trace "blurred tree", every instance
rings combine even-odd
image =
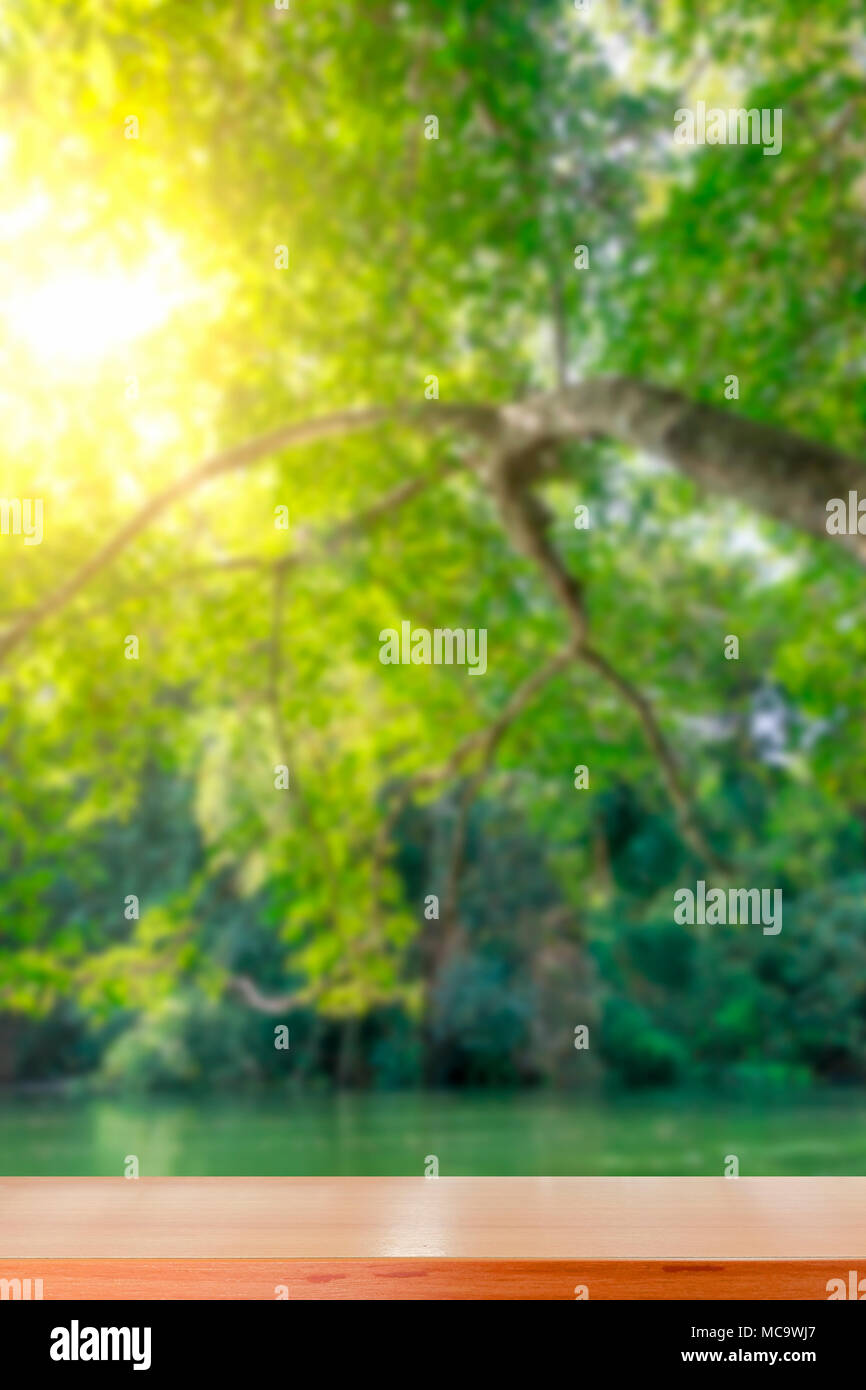
[[[410,6],[328,0],[283,11],[254,0],[13,3],[0,20],[4,91],[1,149],[3,497],[45,499],[43,544],[4,534],[0,664],[1,1000],[9,1013],[44,1013],[73,997],[88,1013],[163,1012],[189,987],[214,1001],[228,992],[270,1017],[300,1011],[342,1021],[345,1068],[363,1039],[349,1021],[364,1014],[426,1020],[432,1047],[463,1031],[462,1060],[449,1047],[444,1072],[469,1076],[492,1037],[502,1077],[533,1075],[526,1041],[557,960],[575,978],[575,1007],[587,989],[589,917],[602,955],[624,892],[632,924],[653,920],[673,883],[701,874],[809,893],[862,865],[862,586],[863,536],[827,537],[825,502],[863,484],[864,225],[863,20],[855,4],[701,6],[645,2],[578,12],[563,0],[419,0]],[[489,953],[474,938],[471,873],[482,859],[472,808],[482,796],[515,820],[558,887],[537,902],[522,864],[515,944],[532,916],[561,924],[526,956]],[[767,159],[759,145],[681,149],[672,144],[674,110],[697,101],[784,109],[783,154]],[[380,665],[379,632],[408,618],[417,625],[487,629],[488,672]],[[682,1049],[653,1025],[650,999],[607,1010],[609,1055],[645,1028],[649,1043],[622,1071],[636,1081],[676,1074]],[[754,728],[756,701],[771,688],[790,717],[768,752]],[[754,1046],[758,1002],[746,995],[717,1025]],[[413,807],[431,819],[432,856],[397,834]],[[178,831],[152,856],[155,826],[124,845],[124,828],[146,816]],[[462,1023],[466,994],[484,998],[482,1036]],[[654,939],[662,961],[678,953],[669,925]],[[478,888],[491,923],[501,911],[486,880]],[[589,791],[573,789],[574,764],[590,769]],[[724,660],[725,635],[739,637],[740,660]],[[574,529],[576,505],[589,507],[590,529]]]

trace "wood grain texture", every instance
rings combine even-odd
[[[291,1299],[501,1299],[574,1301],[577,1286],[587,1286],[590,1299],[826,1299],[829,1278],[844,1278],[853,1268],[866,1277],[866,1178],[763,1178],[260,1178],[0,1178],[0,1279],[41,1279],[44,1299],[188,1299],[275,1300],[282,1285]]]
[[[279,1291],[291,1301],[378,1300],[421,1301],[447,1300],[574,1301],[578,1287],[586,1288],[590,1301],[625,1300],[827,1300],[827,1280],[849,1275],[841,1261],[767,1261],[666,1263],[657,1261],[435,1260],[419,1258],[410,1260],[26,1260],[0,1261],[0,1279],[41,1279],[44,1301],[85,1299],[98,1301],[175,1300],[274,1301]],[[866,1260],[859,1267],[866,1275]]]
[[[866,1257],[866,1178],[578,1178],[121,1178],[0,1178],[0,1259],[465,1259],[731,1261],[750,1259],[813,1260]]]

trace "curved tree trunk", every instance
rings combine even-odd
[[[512,485],[523,488],[558,468],[551,446],[567,440],[606,437],[651,452],[708,490],[733,497],[762,513],[844,546],[866,565],[866,535],[827,536],[827,501],[866,486],[866,463],[828,446],[636,379],[616,377],[591,380],[506,406],[438,403],[349,410],[285,426],[208,458],[152,498],[62,584],[13,619],[0,635],[0,664],[40,624],[60,611],[173,503],[227,472],[243,470],[287,448],[372,428],[388,421],[402,421],[423,429],[458,427],[483,439],[500,461],[507,460]],[[345,522],[337,530],[341,539],[349,527]],[[382,510],[373,508],[373,520]]]
[[[826,445],[750,419],[725,408],[694,402],[676,392],[630,378],[607,378],[583,383],[500,410],[506,433],[506,447],[514,457],[513,480],[527,483],[560,467],[552,454],[545,456],[545,445],[586,437],[608,437],[653,454],[694,481],[702,490],[731,497],[762,514],[790,524],[803,531],[841,544],[866,565],[866,535],[827,536],[827,502],[832,498],[847,499],[848,491],[861,489],[866,496],[866,462]]]

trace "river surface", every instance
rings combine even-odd
[[[741,1175],[866,1175],[866,1091],[787,1101],[777,1098],[725,1103],[666,1093],[606,1102],[555,1093],[500,1092],[279,1095],[186,1099],[162,1098],[141,1099],[46,1097],[0,1098],[0,1175],[110,1175],[123,1173],[127,1155],[137,1155],[140,1175],[420,1175],[430,1154],[437,1156],[440,1175],[720,1175],[728,1155],[736,1155]]]

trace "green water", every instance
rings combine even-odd
[[[0,1099],[0,1175],[114,1175],[122,1173],[126,1154],[138,1156],[141,1175],[421,1175],[427,1155],[436,1154],[441,1175],[720,1175],[728,1153],[738,1156],[741,1175],[866,1175],[866,1091],[793,1102],[776,1099],[722,1103],[665,1094],[611,1103],[558,1094],[518,1093],[405,1093],[172,1100],[37,1098]]]

